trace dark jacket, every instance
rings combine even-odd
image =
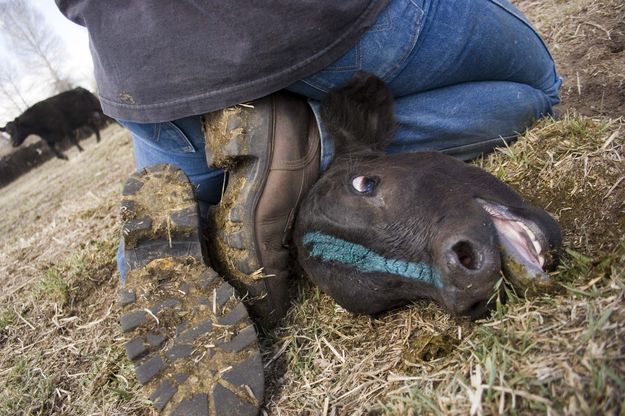
[[[165,0],[143,1],[113,0],[56,0],[59,9],[71,20],[88,28],[97,84],[104,112],[111,117],[138,122],[158,122],[204,113],[257,98],[281,89],[326,67],[349,49],[374,21],[389,0],[239,0],[235,1],[197,0]]]

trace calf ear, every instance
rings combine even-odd
[[[0,131],[2,132],[6,132],[6,126],[2,127],[0,127]]]
[[[374,75],[363,72],[359,72],[347,84],[330,92],[321,105],[321,118],[335,141],[337,155],[362,151],[383,151],[391,142],[396,128],[393,98],[389,90],[383,81]]]

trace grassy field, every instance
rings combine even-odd
[[[306,281],[302,281],[299,297],[282,326],[262,338],[267,385],[264,412],[274,415],[309,415],[534,414],[625,414],[625,72],[625,5],[619,0],[525,1],[517,2],[542,32],[565,79],[562,110],[557,119],[541,121],[515,144],[476,162],[514,187],[529,200],[551,212],[562,224],[564,243],[562,262],[553,277],[561,285],[555,293],[517,294],[501,283],[509,298],[487,318],[476,322],[455,320],[434,305],[422,302],[375,319],[349,314]],[[106,128],[100,145],[88,138],[84,153],[68,150],[69,162],[53,159],[0,190],[0,283],[0,415],[152,415],[122,348],[116,292],[118,288],[114,256],[118,235],[118,205],[124,180],[132,170],[132,148],[128,134],[117,125]]]

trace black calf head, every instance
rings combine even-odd
[[[307,195],[299,210],[295,236],[299,261],[312,281],[344,307],[354,312],[374,314],[420,299],[433,299],[454,314],[476,317],[484,314],[502,269],[517,277],[539,280],[549,279],[543,269],[552,263],[551,252],[560,245],[560,227],[545,211],[529,206],[510,188],[483,170],[439,153],[418,153],[386,155],[383,151],[392,139],[394,127],[392,97],[382,81],[370,75],[360,74],[344,87],[331,93],[322,106],[322,116],[336,143],[337,154],[332,164]]]
[[[24,141],[28,135],[20,135],[17,126],[14,121],[6,124],[6,126],[0,128],[0,132],[6,132],[10,136],[10,140],[13,147],[17,147],[21,145]]]

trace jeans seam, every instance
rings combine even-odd
[[[313,84],[306,80],[302,80],[300,81],[313,88],[324,93],[328,93],[329,91],[328,89],[319,85]]]
[[[331,65],[321,70],[333,73],[340,73],[356,71],[361,68],[362,64],[362,50],[359,42],[355,45],[356,51],[355,49],[356,55],[356,60],[355,64],[348,66],[347,65],[341,66],[335,66]]]
[[[451,147],[445,148],[440,150],[441,153],[448,153],[460,150],[469,150],[478,149],[485,146],[489,146],[495,143],[507,144],[511,141],[516,139],[520,136],[518,135],[512,135],[500,136],[472,143]]]
[[[152,138],[143,137],[129,129],[135,139],[140,140],[144,145],[149,147],[154,150],[165,153],[170,153],[175,152],[176,155],[186,156],[191,155],[200,154],[191,142],[181,129],[171,122],[164,122],[162,123],[156,123],[155,132]],[[180,147],[177,149],[164,149],[157,144],[160,143],[161,127],[163,123],[168,123],[173,126],[185,141],[187,145],[186,147]],[[194,151],[183,151],[184,148],[189,149],[190,147]]]
[[[406,64],[413,52],[423,28],[422,26],[425,13],[424,9],[417,4],[414,0],[405,0],[403,4],[407,7],[414,7],[415,18],[412,22],[414,28],[409,39],[405,43],[404,47],[397,51],[398,60],[391,67],[383,68],[385,72],[380,71],[376,74],[382,79],[387,82],[396,75]],[[357,54],[357,67],[351,68],[342,67],[337,69],[331,66],[320,71],[320,72],[300,81],[312,88],[323,93],[328,93],[330,87],[323,83],[318,81],[319,74],[326,72],[330,75],[351,72],[358,70],[363,70],[362,65],[363,58],[362,47],[362,37],[355,46]],[[394,28],[392,16],[386,15],[391,23],[390,29]],[[396,16],[397,19],[403,16]],[[387,7],[391,7],[390,3]],[[369,32],[366,32],[363,37]]]
[[[187,136],[175,123],[170,121],[171,122],[167,122],[169,127],[174,129],[179,135],[179,137],[183,139],[186,144],[186,149],[190,149],[190,151],[183,153],[197,153],[197,150],[191,141]]]
[[[414,32],[412,37],[410,40],[410,47],[406,49],[401,60],[391,69],[382,77],[385,82],[389,83],[391,78],[396,75],[399,70],[405,66],[406,62],[413,52],[418,40],[422,30],[422,26],[424,13],[424,10],[416,4],[413,0],[408,0],[415,8],[419,14],[418,21],[414,23],[418,26],[418,29]]]
[[[134,138],[142,141],[144,145],[150,147],[151,149],[162,153],[173,154],[179,157],[190,157],[198,155],[198,157],[202,153],[197,151],[192,152],[188,152],[175,150],[166,150],[162,148],[157,146],[152,142],[148,140],[133,133]]]

